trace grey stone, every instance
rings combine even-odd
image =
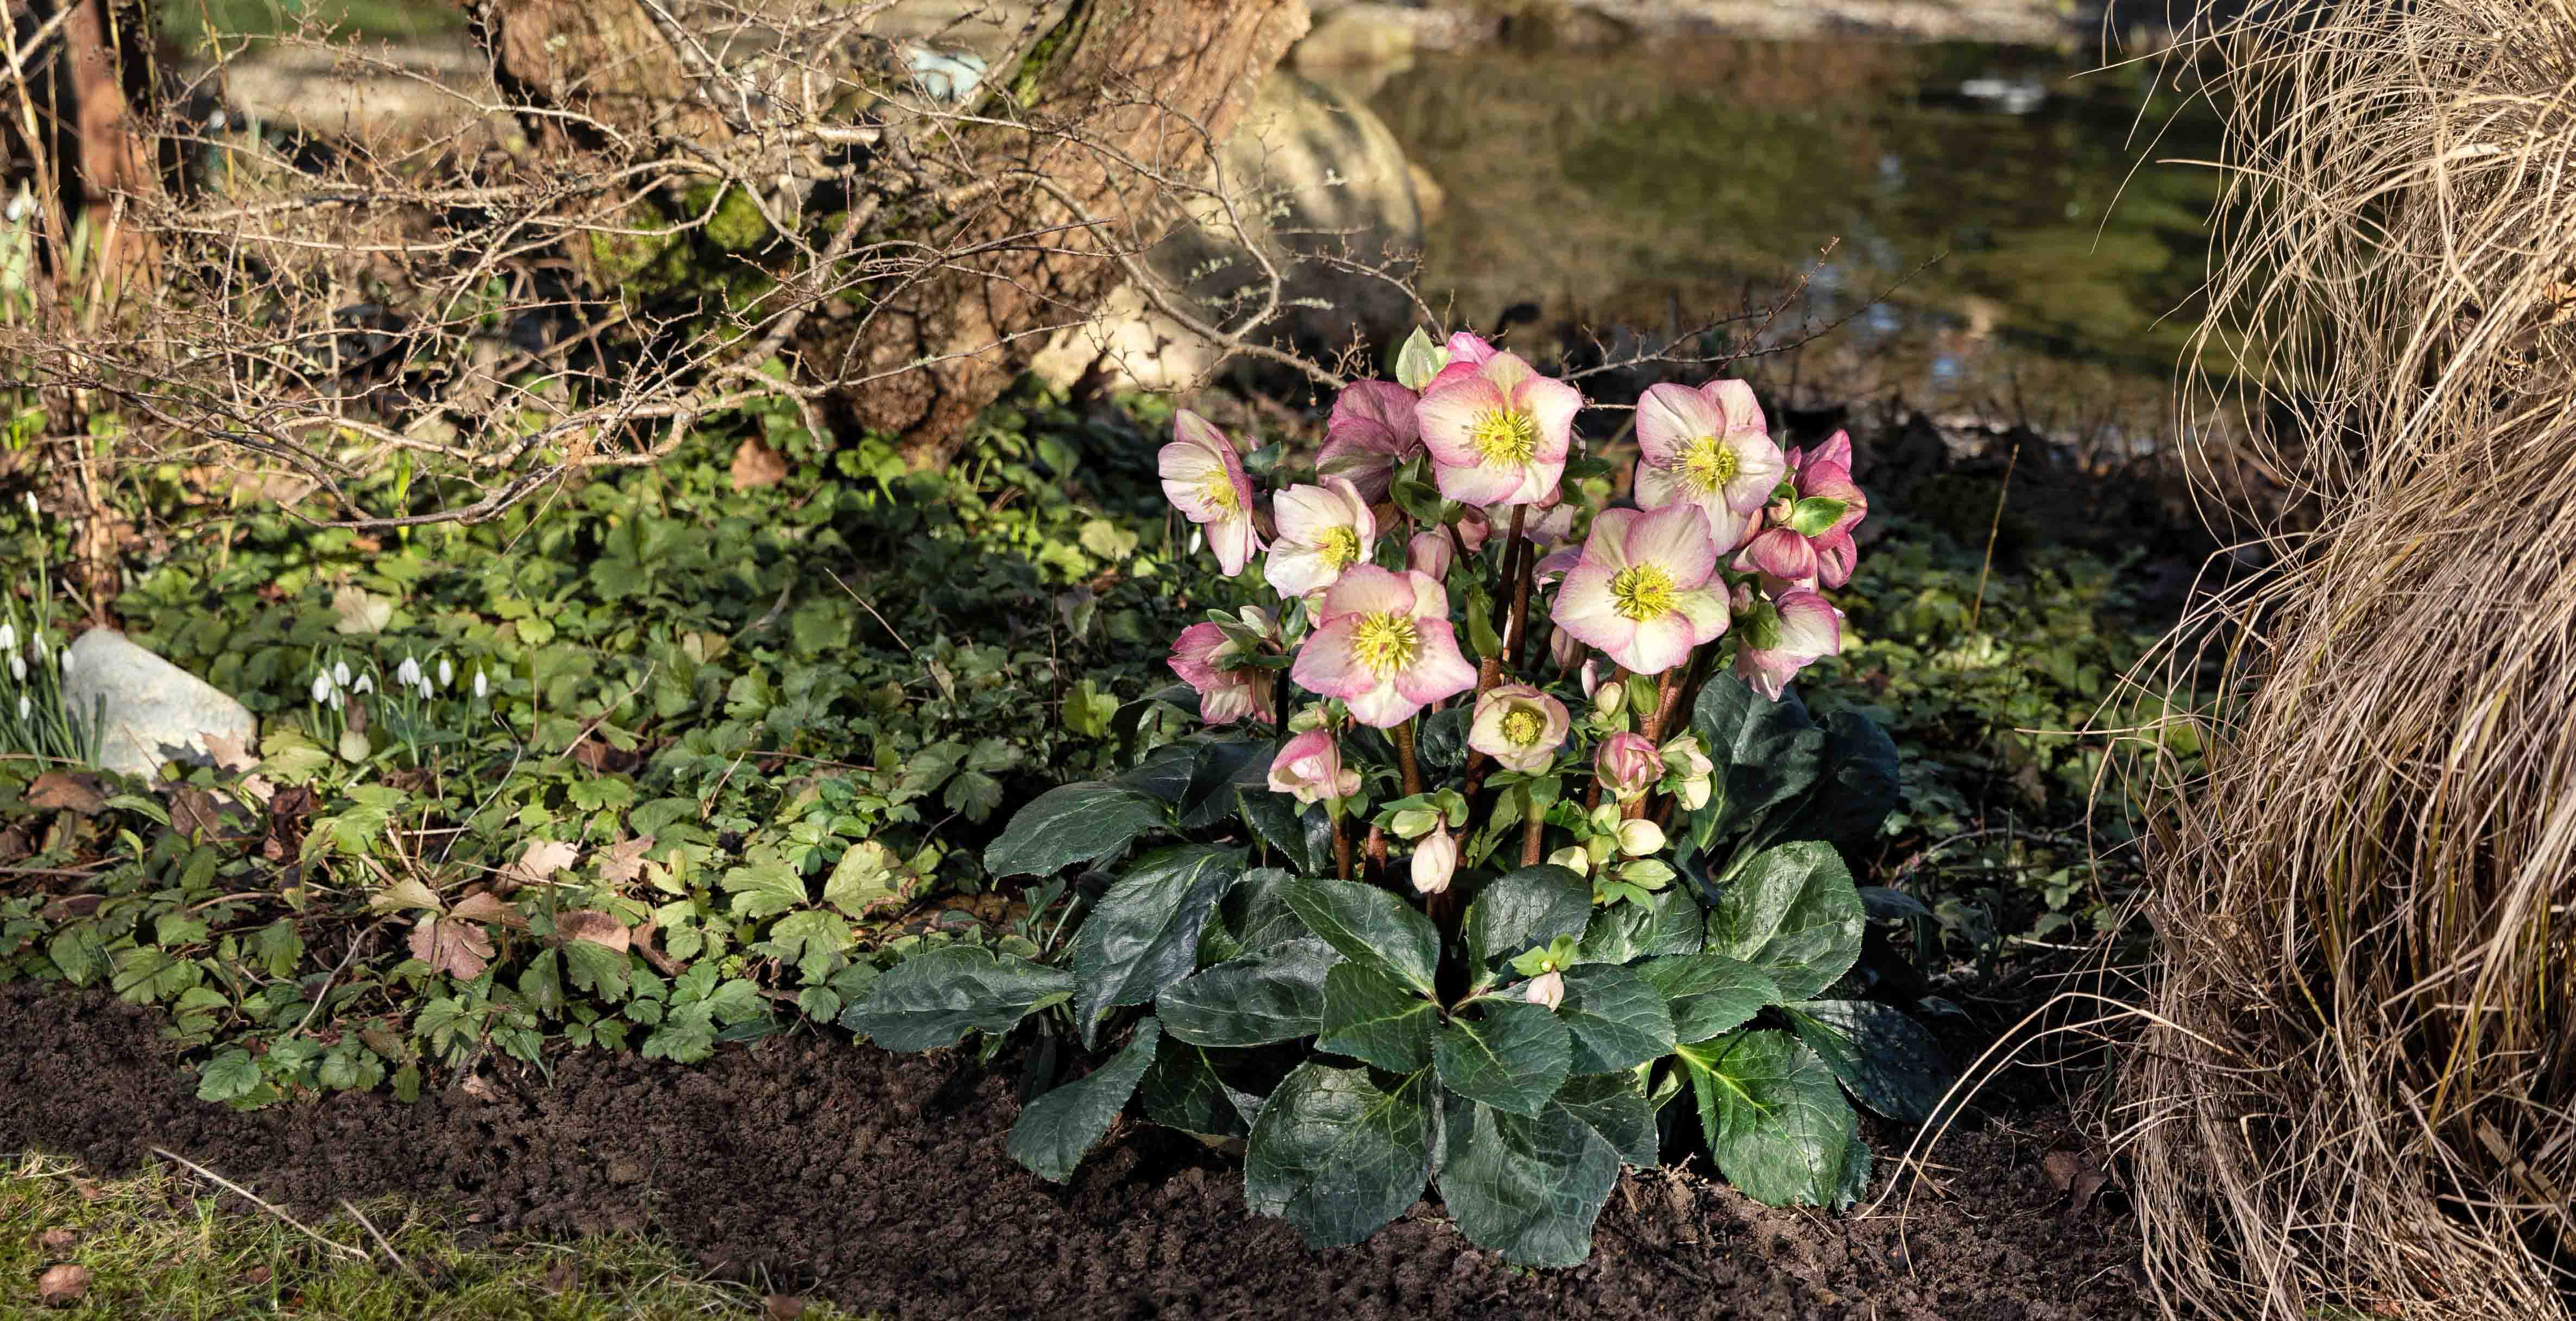
[[[238,740],[247,749],[256,735],[256,718],[235,699],[110,628],[92,628],[70,645],[71,669],[63,688],[68,705],[82,718],[103,705],[104,726],[100,758],[103,769],[145,777],[154,776],[165,761],[212,764],[205,738],[210,733]]]

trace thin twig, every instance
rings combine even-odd
[[[309,1228],[282,1210],[238,1184],[165,1148],[154,1146],[151,1151],[242,1197],[301,1233],[330,1249],[359,1261],[373,1262],[373,1254],[339,1243]]]

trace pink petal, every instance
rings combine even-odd
[[[1412,575],[1401,576],[1372,564],[1357,564],[1349,567],[1325,598],[1318,617],[1328,622],[1338,622],[1349,616],[1378,613],[1411,614],[1415,605]]]
[[[1706,514],[1696,505],[1677,504],[1640,515],[1629,527],[1621,545],[1626,559],[1630,564],[1655,564],[1670,572],[1678,588],[1697,588],[1716,568],[1716,550]]]
[[[1347,509],[1334,493],[1322,487],[1301,484],[1289,486],[1274,497],[1273,510],[1279,536],[1283,542],[1313,544],[1326,528],[1345,522]]]
[[[1737,676],[1772,700],[1779,700],[1787,683],[1802,666],[1803,662],[1776,651],[1759,651],[1749,647],[1740,647],[1736,655],[1734,669]]]
[[[1517,383],[1512,393],[1516,405],[1530,412],[1538,424],[1540,443],[1534,457],[1540,467],[1549,471],[1544,484],[1553,491],[1571,446],[1573,421],[1583,406],[1581,391],[1561,381],[1533,375]]]
[[[1516,465],[1454,465],[1444,461],[1435,464],[1436,485],[1444,498],[1472,505],[1490,505],[1529,502],[1522,492],[1528,484],[1528,468]]]
[[[1245,512],[1218,519],[1206,525],[1210,549],[1215,553],[1226,576],[1231,577],[1240,573],[1262,544],[1249,512]]]
[[[1471,690],[1479,679],[1477,668],[1464,659],[1456,642],[1452,626],[1445,620],[1423,620],[1418,623],[1421,649],[1414,664],[1393,676],[1398,690],[1407,700],[1425,705]]]
[[[1206,418],[1188,409],[1176,411],[1174,422],[1175,435],[1178,442],[1207,450],[1212,455],[1232,455],[1236,452],[1233,442],[1225,433]]]
[[[1644,516],[1642,511],[1623,509],[1607,509],[1595,516],[1582,555],[1585,560],[1599,563],[1614,571],[1630,563],[1623,546],[1636,521]]]
[[[1214,669],[1213,660],[1226,641],[1222,628],[1211,622],[1203,622],[1186,627],[1175,640],[1168,662],[1175,674],[1194,689],[1204,692],[1221,678],[1220,673]]]
[[[1750,568],[1775,578],[1795,582],[1812,578],[1816,571],[1816,557],[1808,539],[1785,527],[1773,527],[1756,536],[1737,561],[1738,570]]]
[[[1264,579],[1284,597],[1301,597],[1332,585],[1341,575],[1329,566],[1319,551],[1309,546],[1282,541],[1272,548],[1265,566]]]
[[[1348,699],[1375,687],[1378,681],[1356,658],[1352,646],[1358,620],[1350,618],[1331,621],[1308,638],[1301,648],[1291,670],[1291,678],[1300,686],[1321,695]]]
[[[1838,429],[1831,437],[1807,456],[1810,463],[1820,462],[1836,464],[1848,470],[1852,461],[1852,447],[1847,431]]]
[[[1723,435],[1725,420],[1721,408],[1705,393],[1670,382],[1649,386],[1638,402],[1635,429],[1645,464],[1668,469],[1685,449],[1700,436]],[[1639,473],[1639,486],[1644,487],[1644,473]]]
[[[1639,623],[1630,644],[1625,649],[1608,649],[1613,658],[1636,674],[1658,674],[1686,660],[1693,647],[1690,621],[1678,612],[1668,613]]]
[[[1766,436],[1754,432],[1728,436],[1722,441],[1736,456],[1738,474],[1723,487],[1723,496],[1728,507],[1740,514],[1751,515],[1762,508],[1785,474],[1787,465],[1778,447]]]
[[[1394,682],[1378,683],[1362,692],[1349,696],[1344,699],[1354,719],[1376,728],[1390,728],[1406,721],[1419,712],[1422,704],[1405,699]]]
[[[1848,531],[1834,533],[1814,541],[1818,564],[1817,580],[1828,588],[1839,588],[1848,583],[1856,566],[1856,543]]]
[[[1642,461],[1636,467],[1634,475],[1634,490],[1637,502],[1642,509],[1655,510],[1691,500],[1692,495],[1687,482],[1676,468]]]
[[[1708,433],[1721,436],[1743,432],[1767,433],[1766,420],[1750,384],[1739,379],[1712,380],[1702,387],[1705,398],[1726,417],[1724,429],[1713,429]]]
[[[1471,440],[1475,425],[1485,414],[1508,407],[1508,395],[1482,375],[1469,375],[1447,383],[1435,382],[1423,397],[1417,412],[1422,438],[1436,460],[1443,465],[1474,466],[1482,461]]]
[[[1539,585],[1545,585],[1568,573],[1581,561],[1582,551],[1579,547],[1567,546],[1540,559],[1534,568],[1533,583]]]
[[[1449,604],[1443,582],[1424,573],[1408,569],[1401,574],[1412,594],[1411,614],[1418,620],[1447,620]]]
[[[1327,423],[1327,440],[1350,439],[1397,456],[1419,438],[1415,412],[1419,396],[1398,383],[1366,379],[1347,386],[1337,396]]]
[[[1778,650],[1807,657],[1839,654],[1841,614],[1817,592],[1796,589],[1783,595],[1776,602],[1780,616]]]
[[[1559,590],[1550,618],[1557,626],[1587,644],[1615,655],[1626,647],[1636,633],[1636,624],[1619,613],[1609,587],[1616,567],[1587,560],[1572,570]]]
[[[1469,332],[1462,331],[1451,334],[1446,343],[1452,362],[1463,361],[1471,366],[1479,365],[1496,355],[1497,351],[1488,340]]]

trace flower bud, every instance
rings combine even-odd
[[[27,670],[26,661],[13,651],[8,657],[9,670],[13,681],[23,683],[26,678]]]
[[[373,692],[375,687],[373,674],[360,674],[356,679],[350,690],[353,695],[363,695]]]
[[[18,719],[22,722],[26,722],[31,718],[32,704],[29,696],[23,693],[18,697],[17,706]]]
[[[1713,778],[1709,776],[1698,776],[1684,779],[1679,786],[1678,795],[1683,806],[1688,811],[1697,812],[1706,806],[1712,794]]]
[[[1685,778],[1706,778],[1713,773],[1714,767],[1698,737],[1691,733],[1683,733],[1665,742],[1660,750],[1661,759],[1668,770]]]
[[[1284,745],[1269,769],[1268,784],[1272,791],[1294,795],[1300,803],[1312,804],[1330,798],[1342,798],[1357,793],[1360,783],[1359,772],[1343,768],[1336,744],[1328,731],[1318,729],[1295,736]]]
[[[1459,847],[1455,837],[1448,832],[1435,830],[1419,842],[1414,853],[1411,868],[1412,883],[1417,892],[1426,895],[1443,893],[1448,889],[1458,861]]]
[[[310,690],[311,700],[317,704],[329,702],[333,694],[333,687],[330,676],[326,671],[315,674]]]
[[[1582,642],[1566,629],[1558,627],[1550,630],[1548,645],[1550,661],[1560,672],[1573,666],[1581,656],[1584,649]]]
[[[1469,554],[1478,554],[1492,533],[1491,524],[1483,510],[1471,507],[1464,511],[1457,525],[1459,537]]]
[[[1619,850],[1632,858],[1643,858],[1662,851],[1666,843],[1664,831],[1650,819],[1638,818],[1621,822],[1615,832]]]
[[[1293,734],[1300,734],[1324,728],[1326,719],[1325,710],[1321,703],[1309,705],[1291,715],[1286,727]]]
[[[439,687],[444,688],[452,686],[454,678],[454,673],[452,665],[447,657],[441,656],[438,661],[436,669],[436,679]]]
[[[349,687],[352,681],[352,674],[349,667],[345,661],[335,662],[331,672],[333,680],[336,686],[343,688]]]
[[[1562,867],[1579,875],[1588,875],[1590,870],[1590,856],[1583,847],[1573,846],[1557,850],[1546,858],[1547,865]]]
[[[396,682],[406,688],[416,685],[421,673],[416,659],[406,656],[398,667],[395,676]]]
[[[13,623],[5,622],[0,622],[0,651],[12,651],[16,648],[17,636]]]
[[[1621,683],[1606,683],[1599,686],[1590,694],[1592,711],[1597,720],[1606,722],[1617,719],[1626,706],[1626,686]]]
[[[1524,988],[1524,999],[1530,1003],[1540,1005],[1551,1011],[1558,1009],[1564,997],[1564,980],[1561,972],[1549,971],[1531,979]]]
[[[1616,837],[1614,833],[1603,833],[1593,835],[1586,840],[1584,846],[1589,860],[1593,867],[1597,868],[1608,862],[1616,847]]]
[[[472,683],[474,697],[479,700],[485,698],[488,693],[488,681],[485,673],[479,666],[474,674]]]
[[[1437,581],[1445,581],[1455,555],[1454,544],[1444,530],[1435,529],[1415,534],[1408,546],[1408,567]]]
[[[1611,734],[1603,741],[1596,757],[1596,774],[1601,784],[1621,803],[1631,801],[1651,789],[1662,778],[1662,764],[1654,745],[1642,735],[1630,732]],[[1604,693],[1619,691],[1618,684],[1603,688]]]

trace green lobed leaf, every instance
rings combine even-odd
[[[1515,1114],[1454,1096],[1444,1098],[1443,1157],[1437,1174],[1438,1190],[1465,1237],[1523,1267],[1562,1267],[1580,1264],[1591,1254],[1593,1225],[1618,1175],[1621,1159],[1613,1145],[1562,1106],[1550,1102],[1534,1115]]]
[[[1892,1006],[1871,1001],[1809,1000],[1784,1007],[1796,1036],[1818,1055],[1856,1099],[1877,1113],[1899,1122],[1918,1124],[1929,1121],[1954,1078],[1937,1042],[1925,1028]]]
[[[1253,1212],[1284,1217],[1312,1247],[1324,1248],[1357,1243],[1406,1210],[1421,1194],[1429,1177],[1433,1086],[1427,1070],[1382,1083],[1372,1069],[1336,1068],[1311,1061],[1293,1070],[1264,1103],[1251,1129],[1245,1160],[1246,1203]]]
[[[1070,997],[1075,983],[1071,972],[971,946],[955,945],[910,957],[876,978],[862,999],[842,1011],[840,1025],[874,1041],[881,1048],[897,1051],[924,1051],[953,1045],[969,1031],[1004,1032],[1029,1013]]]
[[[1161,1032],[1155,1018],[1140,1021],[1128,1045],[1106,1064],[1080,1080],[1060,1086],[1029,1103],[1011,1131],[1007,1147],[1013,1159],[1042,1178],[1056,1183],[1069,1179],[1085,1153],[1105,1135],[1155,1058]]]
[[[1856,1120],[1832,1073],[1816,1055],[1788,1033],[1758,1029],[1681,1047],[1677,1054],[1691,1074],[1706,1139],[1721,1175],[1748,1195],[1769,1205],[1832,1204],[1840,1199],[1847,1185],[1852,1158],[1849,1147],[1858,1140]]]
[[[1578,963],[1628,964],[1645,957],[1697,953],[1703,945],[1705,914],[1697,899],[1677,886],[1648,896],[1645,900],[1614,904],[1594,911],[1575,952]]]
[[[1285,883],[1281,897],[1313,934],[1329,943],[1352,962],[1369,967],[1425,996],[1434,995],[1439,936],[1429,920],[1388,891],[1362,883],[1332,879],[1297,878]]]
[[[1865,921],[1863,905],[1842,860],[1831,845],[1816,841],[1801,841],[1768,848],[1750,860],[1722,890],[1709,916],[1708,948],[1743,960],[1770,974],[1784,1000],[1808,999],[1823,991],[1852,966],[1860,952]]]
[[[1412,1073],[1432,1064],[1434,1035],[1439,1016],[1438,1007],[1430,1000],[1361,964],[1345,962],[1331,967],[1324,980],[1324,1009],[1316,1048],[1324,1052],[1345,1055],[1397,1073]]]
[[[1572,1048],[1570,1072],[1576,1075],[1603,1074],[1629,1070],[1670,1053],[1676,1045],[1674,1022],[1663,993],[1635,970],[1607,963],[1576,966],[1564,972],[1565,996],[1557,1014],[1569,1031]]]
[[[1319,939],[1305,938],[1216,964],[1163,990],[1156,999],[1157,1012],[1173,1038],[1201,1046],[1236,1047],[1261,1045],[1313,1035],[1320,1030],[1326,999],[1326,970],[1340,962],[1340,955]]]
[[[1061,786],[1046,793],[1014,815],[1000,837],[984,852],[984,866],[996,879],[1020,875],[1050,875],[1069,866],[1091,863],[1118,852],[1146,832],[1170,828],[1163,803],[1148,794],[1095,781]]]
[[[1503,962],[1531,948],[1548,944],[1560,936],[1582,937],[1592,916],[1591,889],[1579,876],[1564,867],[1544,865],[1516,869],[1489,882],[1470,900],[1464,922],[1471,973],[1470,993],[1480,993],[1501,981]]]
[[[1537,1114],[1567,1078],[1573,1056],[1568,1026],[1546,1007],[1518,999],[1498,998],[1481,1001],[1482,1017],[1452,1016],[1435,1036],[1434,1063],[1441,1084],[1462,1096],[1515,1114]]]
[[[1665,997],[1674,1022],[1677,1041],[1685,1042],[1706,1040],[1741,1026],[1764,1007],[1782,1000],[1777,987],[1766,973],[1730,956],[1709,951],[1696,954],[1652,959],[1638,966],[1639,973]]]
[[[1241,874],[1242,853],[1239,849],[1207,846],[1179,846],[1160,850],[1139,860],[1102,895],[1076,933],[1071,960],[1076,982],[1073,1009],[1087,1046],[1093,1041],[1101,1015],[1114,1006],[1144,1003],[1192,972],[1201,929],[1222,896]]]

